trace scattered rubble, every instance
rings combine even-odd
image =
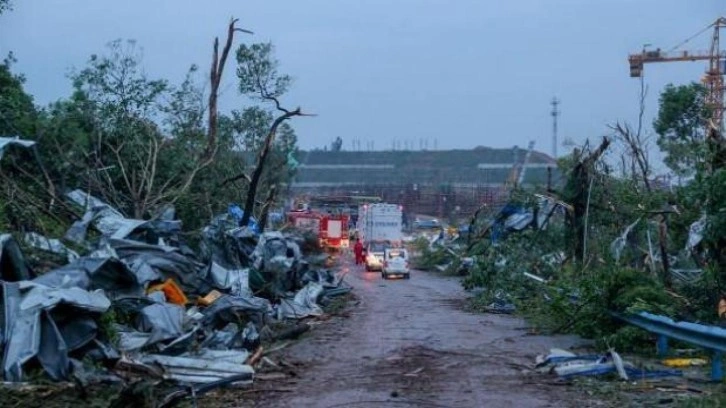
[[[2,158],[4,153],[7,146],[12,145],[16,145],[27,148],[34,146],[37,142],[31,140],[21,139],[17,136],[13,137],[0,137],[0,158]]]
[[[256,228],[239,227],[239,208],[231,205],[229,213],[216,217],[204,231],[200,251],[194,251],[180,240],[181,225],[170,206],[153,220],[129,220],[110,205],[77,189],[67,196],[87,212],[65,234],[66,240],[86,249],[84,256],[69,248],[60,240],[33,233],[26,234],[24,240],[29,247],[67,257],[68,263],[37,276],[26,261],[19,245],[10,234],[0,235],[0,340],[2,379],[6,382],[27,381],[28,373],[39,368],[51,379],[57,381],[91,381],[111,378],[131,384],[140,379],[177,382],[187,388],[168,396],[167,403],[216,386],[251,383],[254,377],[253,365],[262,358],[261,342],[296,337],[311,327],[300,319],[323,314],[321,305],[351,291],[342,278],[328,269],[321,269],[299,248],[303,238],[275,231],[259,233]],[[205,384],[204,388],[185,386],[189,384]]]
[[[623,380],[639,380],[670,377],[680,377],[684,374],[681,370],[665,369],[654,369],[640,368],[628,362],[622,360],[619,354],[612,349],[601,355],[578,355],[569,351],[560,349],[551,349],[547,355],[537,355],[535,367],[538,371],[545,373],[553,373],[563,379],[568,379],[581,376],[599,376],[611,374],[616,376]]]

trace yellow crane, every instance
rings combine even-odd
[[[708,61],[708,67],[702,80],[707,89],[705,104],[711,113],[710,122],[706,125],[709,129],[714,127],[720,132],[723,128],[724,106],[724,81],[723,77],[726,70],[726,53],[720,49],[720,30],[726,27],[726,17],[720,17],[714,22],[670,50],[665,52],[660,49],[650,50],[643,49],[640,53],[629,55],[630,77],[641,77],[645,63],[651,63],[693,61]],[[713,30],[709,51],[700,51],[676,50],[694,38],[709,30]]]

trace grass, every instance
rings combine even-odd
[[[351,293],[347,294],[333,298],[329,304],[324,307],[324,311],[328,314],[333,315],[338,315],[345,311],[350,303],[355,299],[354,295]]]

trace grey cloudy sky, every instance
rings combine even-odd
[[[608,123],[637,117],[638,81],[628,77],[627,53],[639,50],[645,42],[667,49],[696,32],[726,12],[726,3],[718,0],[261,0],[14,0],[15,10],[0,16],[0,53],[14,52],[19,60],[16,69],[27,76],[27,89],[43,104],[69,95],[70,85],[66,75],[71,67],[82,67],[90,54],[102,52],[106,43],[117,38],[135,39],[144,48],[146,72],[178,83],[192,62],[207,70],[213,36],[222,36],[230,16],[240,17],[243,26],[256,33],[243,41],[273,41],[282,70],[295,78],[294,88],[284,99],[289,106],[301,105],[319,117],[294,119],[302,148],[323,146],[339,135],[344,139],[344,148],[350,149],[353,138],[374,142],[375,149],[390,149],[392,139],[411,140],[418,147],[420,139],[438,140],[438,148],[469,148],[479,145],[498,147],[525,146],[529,140],[537,141],[536,149],[551,153],[550,99],[555,95],[562,100],[561,139],[568,136],[579,142],[606,134]],[[667,82],[683,83],[700,78],[706,66],[702,62],[647,65],[645,77],[650,88],[648,116],[657,109],[657,94]],[[244,102],[237,96],[231,68],[225,80],[224,108],[241,107]],[[709,38],[705,35],[688,44],[688,48],[707,49]]]

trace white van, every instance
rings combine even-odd
[[[387,248],[384,252],[382,274],[383,279],[387,279],[388,277],[399,276],[408,279],[410,278],[409,259],[407,250],[403,248]]]

